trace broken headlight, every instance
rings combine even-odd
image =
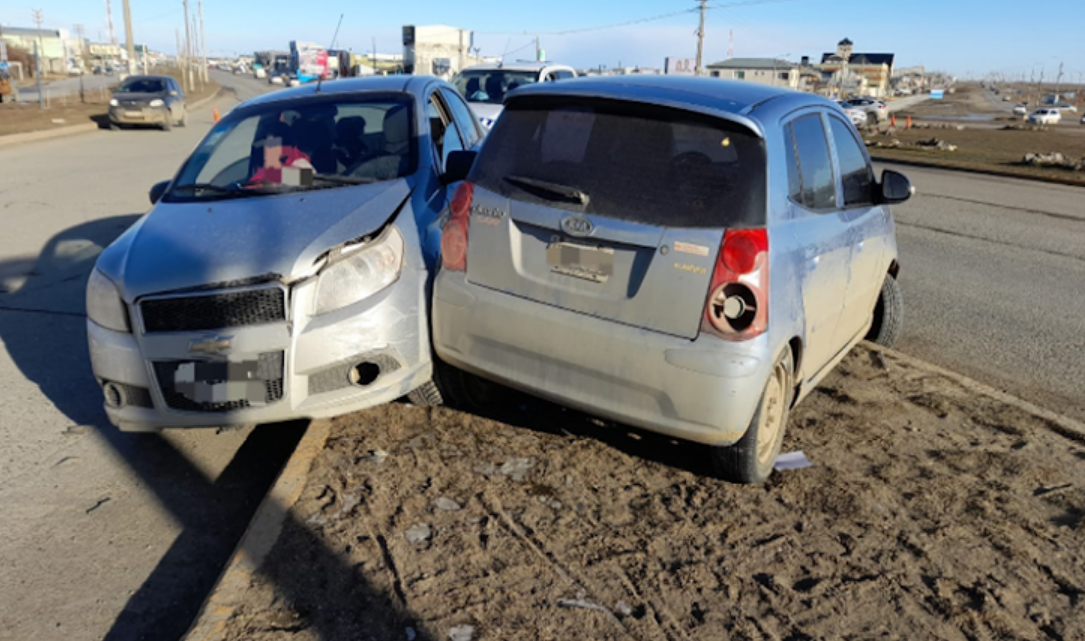
[[[404,242],[400,233],[393,224],[381,236],[370,243],[358,247],[332,251],[328,263],[320,273],[317,287],[314,314],[319,315],[337,310],[370,297],[396,282],[402,270]]]

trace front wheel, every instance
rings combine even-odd
[[[170,117],[167,113],[167,115],[161,126],[161,129],[166,132],[172,131],[172,122]]]
[[[180,120],[178,124],[179,127],[187,127],[187,110],[182,109],[182,114]]]
[[[902,331],[903,315],[903,300],[899,285],[895,278],[892,274],[887,274],[873,313],[873,322],[865,338],[869,341],[885,347],[893,347],[898,340]]]
[[[782,442],[794,396],[794,382],[793,361],[790,348],[786,348],[776,361],[764,388],[758,407],[743,437],[736,443],[730,446],[717,446],[712,448],[712,461],[716,473],[725,480],[735,483],[756,484],[764,482],[772,473]]]
[[[507,388],[435,359],[434,366],[434,379],[444,402],[462,410],[475,411],[496,410],[507,406],[514,393]]]

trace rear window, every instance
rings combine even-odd
[[[634,222],[673,227],[734,227],[763,225],[765,221],[765,150],[763,140],[740,125],[675,109],[619,101],[549,98],[512,101],[488,137],[471,177],[475,184],[513,199]],[[583,193],[587,198],[562,198],[552,189],[532,189],[534,183]]]

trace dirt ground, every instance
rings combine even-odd
[[[865,347],[852,354],[793,414],[783,451],[803,450],[814,467],[775,474],[764,487],[736,487],[711,478],[703,448],[597,421],[532,400],[496,420],[447,409],[391,405],[337,420],[282,535],[229,623],[227,638],[257,641],[612,639],[664,640],[779,639],[1085,639],[1085,438],[1012,406],[974,394],[956,382],[888,355],[886,369]]]
[[[37,102],[18,104],[9,103],[0,105],[0,136],[93,123],[105,124],[111,90],[89,90],[85,93],[86,103],[81,103],[77,94],[51,100],[50,106],[44,110],[40,109]],[[219,87],[216,83],[211,82],[186,93],[186,101],[191,104],[218,91]],[[180,78],[179,72],[173,69],[153,71]]]

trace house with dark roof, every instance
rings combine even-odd
[[[800,65],[787,60],[772,58],[731,58],[726,60],[706,65],[708,75],[715,78],[746,81],[786,88],[799,89]]]
[[[836,52],[823,54],[820,64],[815,66],[820,70],[832,76],[832,82],[837,85],[843,94],[849,92],[878,97],[883,97],[888,94],[896,54],[888,53],[854,53],[854,44],[850,39],[846,38],[838,43]]]

